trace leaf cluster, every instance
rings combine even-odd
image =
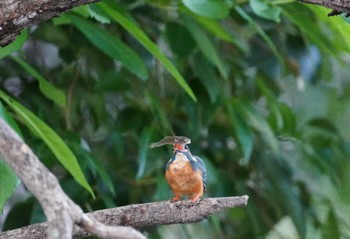
[[[193,153],[202,157],[208,169],[208,197],[249,194],[250,200],[247,208],[228,211],[197,225],[169,226],[146,230],[151,238],[349,238],[349,206],[345,203],[349,193],[350,148],[349,105],[350,101],[348,67],[350,25],[342,17],[327,19],[325,10],[294,3],[287,0],[214,1],[210,0],[192,1],[165,0],[149,1],[109,1],[77,8],[57,18],[22,32],[14,43],[0,51],[0,114],[25,140],[44,163],[59,177],[61,185],[69,195],[87,211],[122,205],[168,199],[172,196],[164,178],[164,167],[172,153],[170,148],[149,149],[149,144],[174,132],[192,139],[190,147]],[[4,230],[45,220],[35,199],[29,196],[27,200],[18,202],[5,219]],[[7,166],[0,163],[0,209],[17,187],[18,180]],[[28,211],[25,218],[19,214],[24,209]]]

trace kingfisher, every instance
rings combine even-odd
[[[175,196],[172,200],[174,202],[180,200],[181,196],[185,196],[192,200],[193,203],[200,199],[206,189],[207,177],[207,173],[205,165],[202,159],[197,156],[193,155],[190,151],[188,145],[185,143],[174,143],[173,146],[174,150],[174,154],[167,164],[166,167],[165,177],[171,189]]]

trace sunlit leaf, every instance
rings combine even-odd
[[[19,57],[17,57],[13,56],[12,59],[22,67],[28,73],[36,79],[38,80],[39,84],[39,88],[42,93],[49,99],[56,103],[58,105],[64,108],[66,107],[66,96],[64,91],[60,89],[55,86],[44,77],[35,69],[29,64],[25,61]]]
[[[177,69],[162,52],[160,48],[150,40],[148,36],[144,32],[144,31],[133,22],[119,12],[110,7],[104,3],[97,5],[102,9],[109,14],[112,19],[121,25],[133,36],[153,55],[157,58],[175,79],[179,84],[192,99],[197,100],[192,90],[187,83],[181,74]]]
[[[88,183],[73,153],[64,142],[57,134],[57,133],[40,119],[27,109],[19,103],[10,97],[5,94],[4,92],[0,91],[0,96],[2,100],[6,102],[27,127],[36,135],[45,142],[52,152],[61,163],[68,172],[72,175],[74,179],[94,196],[92,189]]]

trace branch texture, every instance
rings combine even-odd
[[[0,0],[0,46],[5,46],[14,41],[16,37],[22,29],[26,28],[57,16],[61,13],[67,10],[80,5],[91,3],[99,1],[100,0]]]
[[[131,238],[146,238],[139,232],[130,227],[117,226],[113,227],[103,225],[91,216],[83,213],[82,209],[71,200],[64,192],[60,186],[57,179],[38,159],[31,150],[4,120],[0,116],[0,154],[4,160],[16,173],[23,183],[33,194],[37,199],[41,205],[48,221],[45,238],[52,239],[68,239],[72,238],[73,225],[78,225],[88,232],[103,238]],[[14,236],[6,237],[1,234],[0,238],[20,238]],[[32,233],[24,234],[25,238],[29,238],[28,235]]]
[[[350,15],[350,1],[346,0],[298,0],[299,2],[306,3],[314,4],[328,8],[332,9],[333,10],[332,12],[328,14],[328,16],[332,16],[342,14],[340,13],[345,13],[347,17]]]
[[[152,227],[160,225],[187,223],[193,223],[198,222],[207,218],[215,212],[228,208],[243,207],[247,205],[248,199],[248,195],[236,197],[207,198],[197,203],[193,203],[189,200],[173,203],[169,201],[165,201],[143,204],[131,205],[109,209],[100,210],[88,214],[100,222],[110,226],[117,225],[131,226],[132,227],[139,228]],[[38,239],[45,238],[47,223],[40,223],[5,232],[0,235],[0,239],[6,239],[10,238],[21,239],[29,239],[34,238]],[[73,232],[74,238],[81,238],[91,235],[75,225]]]

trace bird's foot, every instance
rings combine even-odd
[[[201,195],[197,195],[197,196],[191,199],[192,203],[200,202],[201,200]]]
[[[176,202],[180,200],[180,197],[179,196],[175,196],[175,197],[171,199],[171,202]]]

